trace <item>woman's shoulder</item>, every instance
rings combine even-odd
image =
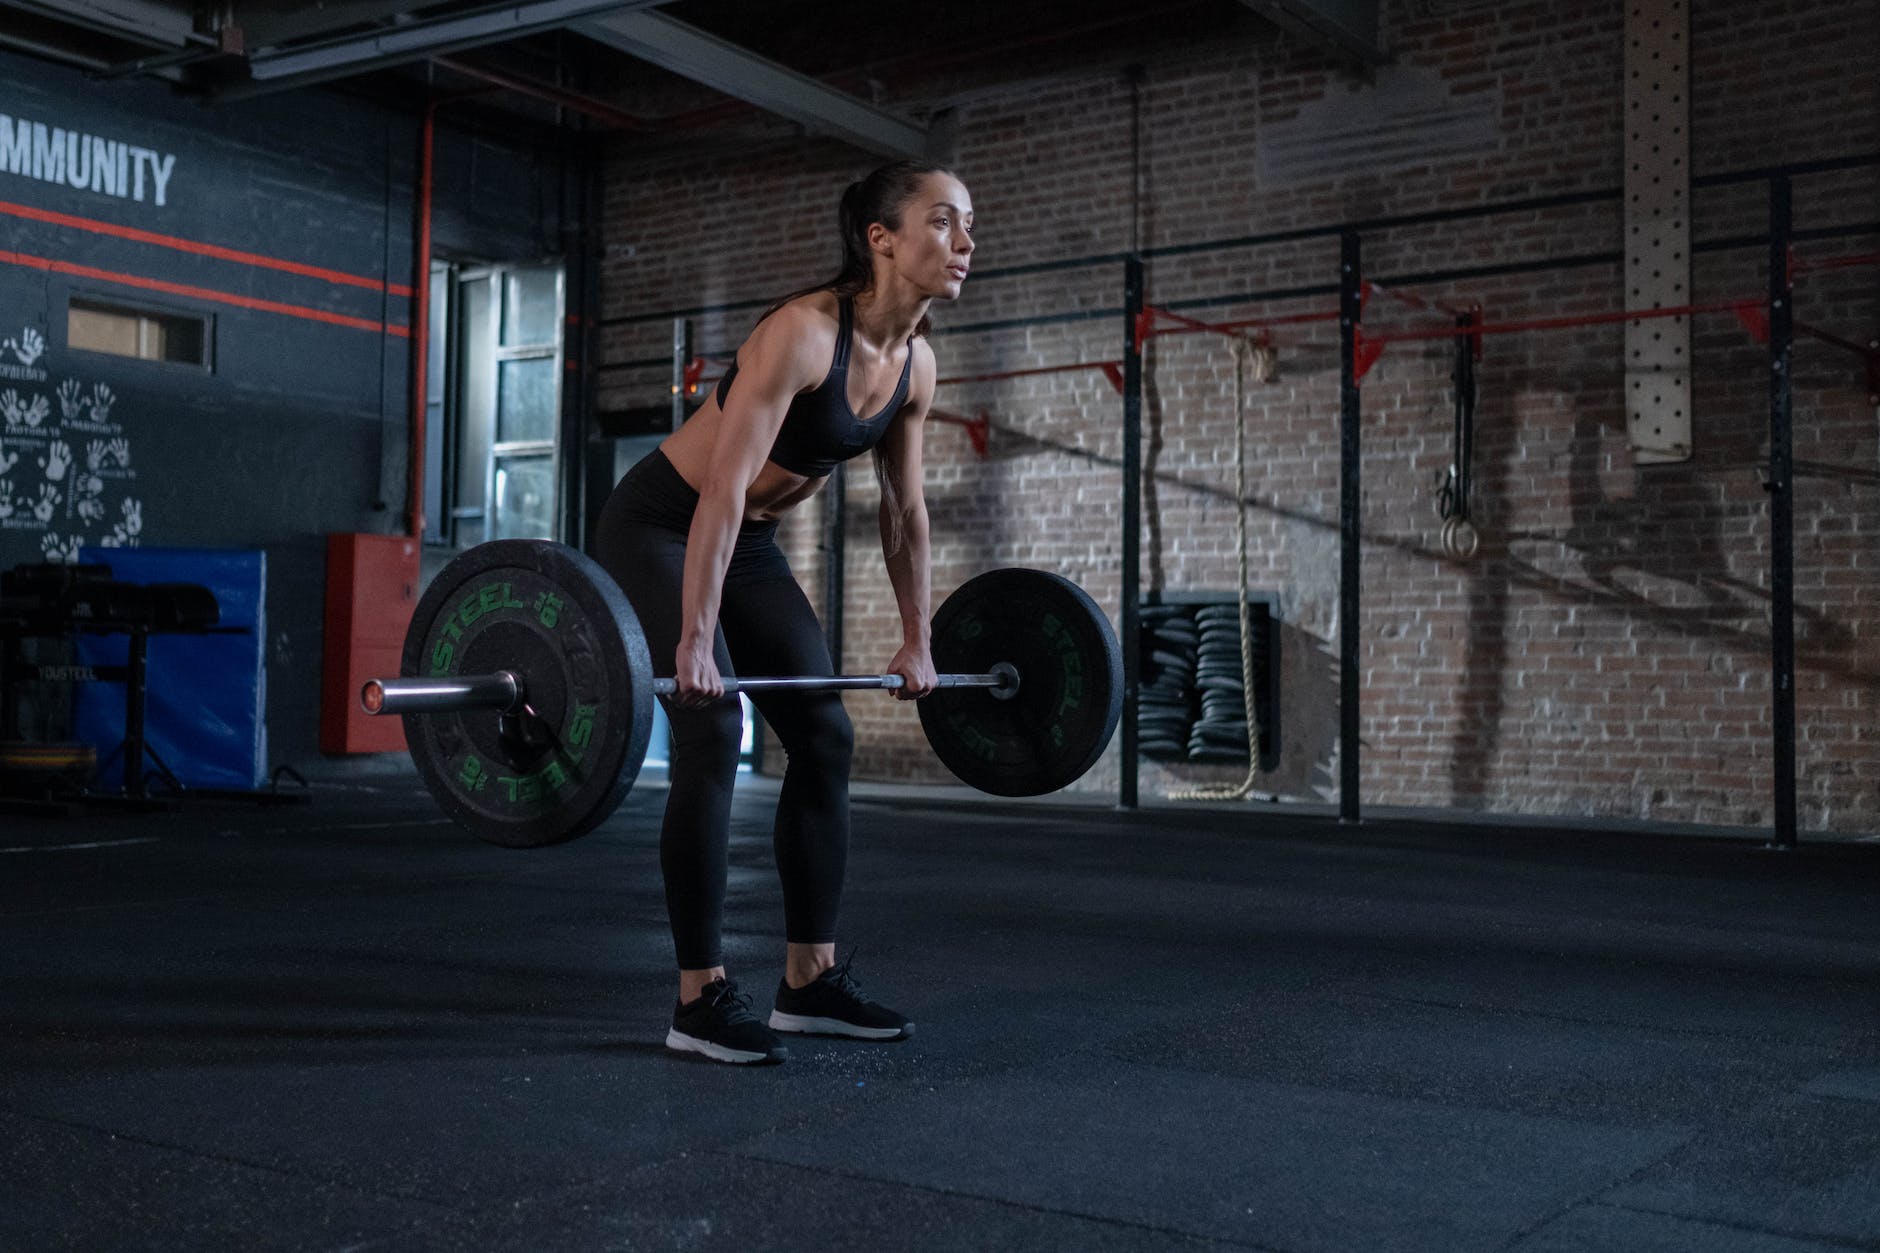
[[[778,371],[797,385],[814,386],[827,372],[838,334],[838,313],[835,295],[825,291],[810,293],[790,299],[763,318],[750,333],[738,355],[740,370]]]
[[[840,298],[831,290],[822,289],[795,296],[778,306],[764,321],[782,318],[781,325],[796,331],[826,331],[831,337],[835,334],[840,318]]]
[[[932,388],[937,376],[937,360],[932,348],[925,336],[915,334],[910,341],[910,372],[912,380],[918,385],[923,385]]]
[[[759,321],[746,340],[747,344],[767,352],[808,352],[814,355],[826,354],[834,345],[839,327],[838,299],[829,291],[817,291],[794,297],[780,305]]]

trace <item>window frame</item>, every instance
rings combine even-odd
[[[112,361],[213,375],[216,371],[217,314],[210,309],[166,302],[127,298],[89,288],[69,288],[66,293],[63,330],[66,350]],[[191,321],[201,325],[201,361],[126,354],[73,344],[71,336],[71,316],[74,308],[83,308],[90,312],[113,314],[155,321]]]

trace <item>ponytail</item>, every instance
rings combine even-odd
[[[838,205],[838,230],[842,255],[839,269],[828,281],[792,292],[774,302],[762,316],[767,317],[782,306],[805,295],[827,290],[841,297],[852,298],[868,291],[873,284],[873,261],[867,231],[877,221],[894,231],[900,228],[902,207],[917,192],[920,179],[929,174],[949,172],[942,166],[903,159],[880,167],[845,188]],[[931,330],[930,319],[924,314],[914,330],[915,335],[925,338]]]

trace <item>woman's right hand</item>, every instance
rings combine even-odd
[[[674,703],[687,708],[696,708],[708,705],[724,695],[723,681],[715,660],[710,642],[682,639],[676,651]]]

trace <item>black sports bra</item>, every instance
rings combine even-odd
[[[911,371],[912,339],[896,390],[882,410],[871,418],[857,418],[847,402],[847,375],[853,330],[853,303],[850,297],[839,298],[839,324],[833,361],[825,379],[813,390],[794,396],[767,458],[787,470],[812,478],[828,476],[836,465],[868,451],[883,437],[891,419],[906,401]],[[738,371],[735,360],[718,384],[714,395],[722,410]]]

